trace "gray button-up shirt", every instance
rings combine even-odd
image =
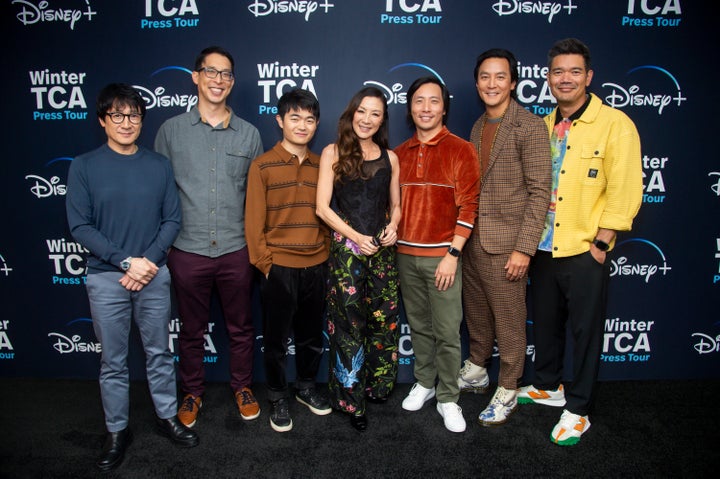
[[[263,153],[262,141],[257,129],[231,112],[228,127],[221,124],[214,127],[202,121],[197,107],[193,107],[190,111],[169,119],[162,124],[155,139],[155,150],[171,159],[182,206],[182,228],[174,244],[180,250],[213,258],[239,250],[246,246],[244,223],[244,212],[247,171],[252,160]]]

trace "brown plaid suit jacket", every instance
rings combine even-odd
[[[492,254],[508,254],[514,250],[533,256],[537,248],[549,206],[552,170],[548,131],[541,118],[527,111],[513,99],[506,111],[495,138],[486,173],[482,179],[479,200],[479,209],[473,235],[479,235],[480,243],[486,251]],[[484,119],[485,114],[475,122],[469,139],[477,148],[480,155],[481,131]]]

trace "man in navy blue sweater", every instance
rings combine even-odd
[[[74,159],[69,170],[66,208],[68,221],[73,237],[91,252],[88,258],[87,291],[95,333],[102,346],[100,388],[108,435],[97,467],[104,471],[117,467],[123,460],[126,448],[132,442],[132,433],[128,427],[129,405],[129,373],[127,361],[131,320],[135,321],[141,336],[146,358],[147,378],[157,417],[157,430],[179,446],[192,447],[199,443],[198,436],[179,422],[176,415],[177,405],[174,359],[169,349],[168,330],[170,318],[170,277],[166,264],[167,252],[179,232],[181,221],[181,208],[170,162],[163,156],[136,144],[146,110],[144,101],[136,90],[126,84],[110,84],[100,92],[97,103],[97,117],[107,136],[107,144]]]

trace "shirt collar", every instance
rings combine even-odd
[[[285,163],[291,162],[296,155],[289,152],[282,146],[282,142],[279,140],[273,148],[273,150],[279,158],[279,159]],[[307,155],[303,162],[307,162],[311,164],[314,164],[312,155],[310,154],[310,150],[308,150]]]
[[[573,121],[579,119],[586,110],[592,98],[591,94],[587,93],[586,96],[586,100],[582,106],[572,114],[570,116],[567,120]],[[562,115],[559,114],[559,109],[556,109],[555,118],[555,126],[563,120]]]
[[[433,138],[426,142],[424,142],[425,145],[434,146],[438,144],[443,139],[451,133],[445,125],[442,128]],[[418,140],[417,131],[410,140],[409,146],[410,148],[419,146],[422,142]]]
[[[232,128],[236,130],[238,129],[235,121],[235,117],[232,110],[229,106],[225,107],[229,114],[222,124],[222,129]],[[192,110],[193,118],[192,123],[195,124],[201,122],[210,126],[214,128],[214,125],[210,125],[201,115],[197,106],[194,106]]]

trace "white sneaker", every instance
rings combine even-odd
[[[444,424],[447,429],[452,432],[463,432],[466,428],[466,423],[462,414],[462,410],[460,406],[453,402],[447,402],[443,403],[437,402],[437,410],[444,420]]]
[[[577,444],[580,440],[581,435],[589,429],[591,424],[587,416],[582,416],[572,413],[565,409],[561,416],[560,420],[552,430],[550,438],[553,443],[563,446],[569,446]]]
[[[557,390],[540,390],[531,385],[520,388],[517,393],[517,401],[521,404],[539,404],[557,407],[561,407],[565,406],[566,402],[564,394],[564,389],[561,383]]]
[[[510,390],[503,387],[499,386],[496,391],[485,410],[479,415],[478,419],[481,425],[486,426],[491,426],[504,424],[512,413],[517,409],[516,390]]]
[[[415,411],[419,410],[423,407],[424,403],[431,399],[435,396],[435,388],[425,388],[418,383],[415,383],[411,389],[407,397],[402,401],[402,408],[409,411]]]
[[[465,392],[486,393],[490,383],[486,368],[474,364],[468,359],[466,359],[463,366],[460,370],[458,376],[458,385],[461,392]]]

